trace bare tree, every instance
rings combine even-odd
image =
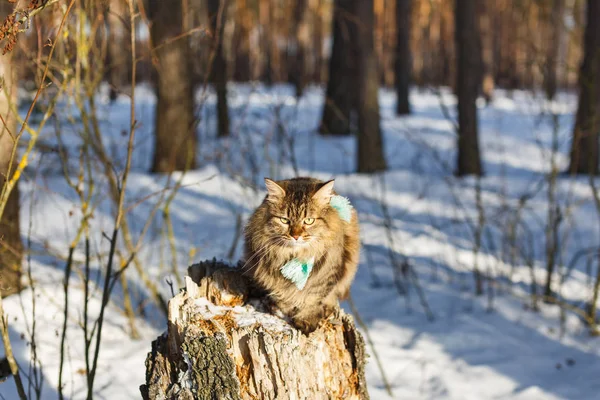
[[[569,170],[570,173],[579,174],[585,173],[594,175],[598,174],[598,138],[600,127],[600,23],[600,0],[587,0],[587,21],[585,30],[584,49],[584,56],[579,75],[579,96],[578,109],[572,139]]]
[[[215,85],[217,96],[218,137],[229,136],[229,116],[227,100],[227,64],[223,50],[223,37],[225,17],[227,9],[228,0],[208,0],[207,7],[213,35],[212,52],[211,80]]]
[[[351,130],[351,114],[357,100],[356,72],[357,57],[356,50],[357,30],[357,20],[353,8],[354,0],[335,0],[334,3],[332,32],[333,40],[332,50],[329,61],[329,73],[326,91],[323,113],[319,130],[321,134],[340,135],[349,135]]]
[[[189,43],[182,31],[182,5],[180,0],[171,1],[157,0],[148,0],[148,12],[151,23],[151,34],[153,57],[157,69],[156,80],[157,99],[155,123],[155,145],[152,172],[166,172],[190,169],[195,167],[197,141],[195,131],[193,89],[191,76]]]
[[[377,60],[374,49],[374,13],[373,0],[354,0],[354,13],[356,17],[360,16],[359,32],[357,36],[358,54],[356,61],[358,66],[357,85],[359,89],[357,108],[358,119],[357,162],[358,172],[370,173],[385,170],[387,165],[384,156],[382,135],[380,127],[380,121],[378,97],[379,83],[379,76]]]
[[[17,292],[21,289],[20,279],[21,275],[21,263],[23,248],[20,235],[19,218],[19,195],[18,184],[16,184],[10,194],[0,221],[0,295],[5,296]],[[13,65],[13,56],[11,52],[0,56],[0,76],[2,80],[0,95],[0,114],[2,118],[0,125],[0,194],[4,189],[6,180],[12,178],[16,167],[16,156],[11,162],[11,158],[16,145],[15,138],[17,134],[16,118],[11,109],[16,106],[17,96],[17,84],[16,69]],[[0,4],[0,18],[4,19],[12,11],[13,5],[3,0]]]
[[[401,115],[410,114],[409,89],[412,66],[412,57],[410,49],[411,11],[412,0],[396,0],[396,25],[397,37],[395,67],[395,81],[397,97],[396,114]]]
[[[456,173],[458,176],[471,175],[481,176],[483,172],[481,165],[478,135],[478,122],[476,102],[479,88],[481,72],[480,41],[476,10],[476,2],[469,0],[455,0],[455,37],[457,56],[457,81],[458,115],[459,124],[458,131],[458,152]]]

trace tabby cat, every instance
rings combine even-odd
[[[245,252],[244,269],[258,288],[266,292],[280,310],[291,318],[293,325],[307,334],[315,330],[322,319],[327,317],[335,310],[338,300],[346,298],[357,269],[360,245],[357,212],[347,203],[347,217],[333,207],[332,196],[345,201],[341,196],[337,196],[333,189],[334,181],[325,182],[311,178],[297,178],[275,182],[266,178],[267,196],[251,217],[245,229]]]

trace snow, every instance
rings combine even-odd
[[[389,172],[375,176],[355,174],[354,138],[322,138],[316,132],[323,100],[323,88],[311,87],[298,103],[290,86],[229,85],[232,137],[215,140],[215,93],[198,93],[202,114],[199,126],[199,169],[170,177],[147,174],[151,162],[154,96],[151,89],[142,85],[136,89],[137,135],[126,201],[133,239],[137,241],[156,204],[164,200],[162,188],[180,185],[169,208],[177,253],[175,258],[178,274],[184,276],[188,264],[205,258],[229,259],[238,214],[245,220],[263,198],[262,177],[277,179],[300,174],[335,180],[336,190],[349,198],[360,214],[362,244],[361,263],[351,294],[360,315],[365,322],[396,399],[496,399],[531,400],[600,398],[600,339],[589,336],[587,328],[576,313],[565,309],[564,332],[560,325],[561,311],[558,306],[541,303],[539,312],[532,312],[528,295],[532,272],[520,254],[514,266],[503,256],[502,237],[522,195],[531,195],[522,212],[525,229],[519,229],[519,243],[532,262],[537,284],[544,284],[545,247],[544,232],[548,204],[546,184],[538,185],[549,171],[553,132],[549,110],[558,115],[556,164],[562,170],[567,165],[569,140],[577,97],[565,92],[550,104],[536,93],[498,90],[491,106],[480,106],[480,139],[486,176],[481,180],[481,196],[487,222],[477,262],[483,273],[493,278],[492,291],[478,297],[473,295],[474,229],[478,217],[475,179],[454,179],[455,137],[452,124],[441,111],[440,100],[454,117],[455,98],[447,91],[412,90],[413,116],[395,117],[393,93],[382,88],[380,95],[381,113]],[[33,377],[29,365],[31,355],[32,297],[35,301],[37,355],[42,364],[44,399],[56,398],[64,298],[62,283],[68,245],[75,236],[81,217],[78,195],[65,182],[57,154],[37,152],[21,183],[23,238],[30,242],[31,256],[24,265],[35,281],[35,294],[30,288],[5,300],[14,351],[25,375]],[[144,379],[144,361],[152,340],[166,329],[164,320],[132,266],[126,275],[135,306],[144,311],[134,320],[140,338],[130,339],[128,321],[123,312],[122,288],[117,284],[107,310],[95,390],[97,399],[137,398]],[[559,177],[556,188],[561,210],[567,211],[560,232],[559,272],[564,271],[580,249],[598,245],[599,227],[588,179]],[[76,266],[71,283],[64,383],[66,396],[74,399],[85,398],[86,390],[82,322],[83,286],[80,277],[85,252],[81,242],[75,253]],[[177,285],[161,207],[151,223],[139,252],[142,267],[166,298],[171,297],[170,281]],[[129,118],[129,100],[124,97],[109,105],[104,87],[98,98],[98,110],[104,142],[120,172],[124,166]],[[101,258],[92,260],[92,279],[101,281],[109,241],[102,235],[112,233],[113,211],[105,180],[97,175],[93,203],[97,208],[91,221],[91,249]],[[56,145],[55,126],[61,126],[72,164],[77,168],[80,138],[75,107],[66,98],[56,111],[57,123],[46,126],[39,140]],[[566,277],[560,293],[566,303],[578,307],[589,300],[595,268],[589,270],[584,256]],[[408,297],[397,294],[393,264],[406,258],[415,272],[435,319],[430,322],[411,283]],[[372,356],[366,370],[371,399],[389,399],[378,367]],[[0,386],[0,394],[7,399],[18,398],[11,377]],[[89,318],[95,318],[99,309],[101,290],[94,286]],[[239,320],[251,324],[246,308],[238,307]],[[231,262],[239,259],[242,243],[237,242]]]
[[[194,300],[194,306],[203,319],[207,319],[218,316],[222,316],[229,312],[231,317],[240,328],[252,326],[258,324],[273,332],[285,331],[292,328],[280,318],[270,314],[266,313],[261,306],[257,307],[262,310],[262,313],[257,312],[253,304],[247,304],[243,306],[236,306],[232,307],[226,306],[219,306],[215,305],[205,298],[199,298]]]

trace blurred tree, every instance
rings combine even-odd
[[[585,174],[598,175],[598,149],[599,143],[598,139],[600,128],[600,8],[600,0],[587,0],[587,21],[585,30],[584,49],[584,56],[580,71],[579,82],[579,98],[578,107],[571,145],[569,172],[576,174]]]
[[[481,34],[482,62],[482,71],[481,75],[482,79],[481,86],[481,91],[487,103],[491,102],[494,88],[494,74],[493,43],[492,11],[493,3],[491,0],[483,0],[478,2],[479,26]]]
[[[345,81],[344,75],[357,67],[351,63],[355,56],[355,41],[351,41],[352,33],[361,18],[353,20],[350,13],[344,10],[350,0],[288,0],[284,1],[252,0],[235,0],[235,9],[228,13],[232,19],[225,19],[223,56],[235,81],[261,80],[266,83],[291,82],[299,89],[309,83],[322,83],[331,68],[337,71],[328,85],[330,100],[323,126],[325,133],[334,134],[341,130],[328,126],[340,122],[333,118],[336,114],[347,121],[341,124],[343,135],[354,129],[355,119],[351,111],[348,118],[341,97],[332,96],[331,91],[339,87],[335,82]],[[557,87],[573,87],[577,82],[577,66],[581,60],[581,40],[584,23],[580,23],[584,1],[546,0],[475,0],[478,25],[480,31],[482,67],[480,90],[488,100],[494,87],[513,89]],[[403,24],[395,20],[401,15],[409,19],[409,44],[404,49],[411,52],[411,84],[422,86],[456,86],[456,50],[453,7],[455,2],[440,0],[374,0],[375,14],[375,54],[379,66],[380,80],[387,85],[395,85],[396,61],[406,59],[396,57],[401,41]],[[210,40],[191,35],[190,41],[195,52],[195,82],[203,81],[208,68]],[[189,28],[210,26],[207,16],[208,1],[185,0],[199,15],[190,20]],[[547,66],[556,65],[557,75],[546,73]],[[409,2],[411,12],[397,15]],[[561,48],[557,49],[555,39],[560,36]],[[345,62],[341,54],[350,54]],[[561,15],[573,17],[563,21]],[[351,91],[341,90],[344,95]]]
[[[328,30],[325,28],[324,17],[325,12],[324,10],[327,5],[325,0],[310,0],[312,21],[311,26],[313,30],[311,34],[312,38],[312,49],[311,54],[313,61],[312,77],[312,81],[320,84],[324,82],[323,75],[325,63],[324,50],[323,52],[324,42],[322,39],[325,34],[329,34]]]
[[[440,38],[438,46],[439,48],[439,57],[441,62],[439,74],[440,76],[439,84],[446,85],[454,88],[456,85],[456,61],[454,37],[454,19],[453,4],[450,2],[444,2],[440,8]]]
[[[321,134],[340,135],[349,135],[351,131],[351,114],[356,104],[358,95],[356,82],[358,58],[356,49],[358,39],[357,28],[358,21],[363,24],[363,15],[359,19],[354,13],[354,0],[334,0],[332,36],[333,40],[332,49],[329,61],[329,71],[323,113],[319,130]],[[372,5],[372,1],[367,2]]]
[[[129,81],[129,68],[131,64],[131,52],[129,40],[130,36],[129,30],[131,29],[129,21],[128,8],[126,0],[110,0],[107,16],[108,29],[109,33],[107,60],[108,70],[109,75],[108,79],[110,87],[110,97],[111,101],[116,100],[118,94]]]
[[[20,235],[19,214],[20,213],[18,184],[15,184],[8,198],[4,211],[0,219],[0,295],[4,296],[18,292],[21,288],[21,261],[23,253],[23,248]],[[13,64],[13,51],[0,56],[0,76],[2,80],[2,87],[0,93],[0,114],[5,123],[0,122],[0,191],[1,193],[6,182],[9,166],[11,171],[10,178],[17,167],[16,160],[10,165],[11,155],[16,144],[14,138],[17,133],[17,120],[10,107],[16,107],[17,97],[17,70]],[[0,4],[0,17],[3,21],[13,9],[13,5],[3,0]]]
[[[411,9],[412,0],[396,0],[396,24],[397,38],[395,68],[395,81],[397,97],[396,112],[399,115],[410,114],[409,91],[411,72],[412,59],[410,48],[410,43]]]
[[[353,20],[350,13],[344,10],[350,0],[290,0],[273,2],[266,0],[237,0],[229,6],[234,7],[225,18],[223,56],[235,81],[261,80],[266,83],[290,82],[300,88],[311,83],[323,83],[332,67],[336,72],[332,80],[327,83],[330,99],[323,127],[323,133],[335,134],[339,131],[346,134],[354,129],[356,121],[354,113],[345,111],[341,97],[332,96],[331,91],[340,86],[334,83],[344,81],[346,72],[356,68],[353,64],[356,40],[351,41],[352,33],[361,18]],[[577,66],[581,60],[581,40],[584,23],[580,23],[584,1],[546,0],[482,0],[475,1],[478,26],[480,31],[482,67],[480,91],[489,101],[493,88],[523,89],[555,87],[573,87],[577,82]],[[411,53],[411,84],[419,86],[456,86],[456,50],[454,22],[454,2],[439,0],[374,0],[375,16],[375,54],[379,67],[380,80],[387,85],[394,85],[397,65],[394,60],[406,60],[396,56],[401,42],[403,24],[395,21],[401,15],[409,19],[408,46],[403,48]],[[197,38],[192,35],[190,39],[194,53],[195,82],[203,81],[209,66],[210,41],[200,34]],[[189,29],[210,26],[207,16],[208,1],[184,0],[199,14],[190,20]],[[546,73],[547,66],[556,65],[558,74]],[[339,119],[346,120],[341,129],[332,129]],[[410,2],[410,11],[397,15]],[[561,44],[559,50],[554,42],[557,35]],[[351,90],[339,90],[344,96]],[[561,15],[573,17],[563,21]],[[341,54],[349,55],[346,60]]]
[[[151,23],[152,57],[157,70],[156,79],[157,101],[155,116],[155,145],[152,172],[168,172],[195,168],[196,150],[197,141],[195,129],[193,89],[191,76],[189,43],[186,36],[182,36],[182,6],[181,1],[148,0],[148,13]]]
[[[517,46],[517,66],[524,71],[523,77],[518,84],[518,88],[534,88],[535,81],[534,66],[541,66],[544,52],[539,50],[540,47],[536,40],[540,32],[540,12],[538,4],[531,2],[527,2],[515,5],[517,12],[516,16],[517,20],[516,28],[518,31],[518,39],[525,41],[529,44],[529,48],[522,46]]]
[[[262,80],[268,85],[273,84],[275,72],[273,70],[273,46],[272,29],[274,28],[272,22],[273,18],[271,10],[272,6],[268,0],[258,0],[259,17],[261,52],[262,58],[264,61],[262,69]]]
[[[455,0],[455,36],[457,56],[457,86],[458,108],[458,152],[456,173],[458,176],[471,175],[482,176],[482,171],[478,138],[478,122],[476,102],[481,78],[480,40],[476,15],[476,3],[471,0]]]
[[[228,0],[209,0],[207,8],[212,32],[212,48],[211,55],[212,59],[211,74],[211,80],[214,84],[216,89],[217,99],[218,137],[229,136],[229,116],[227,100],[227,64],[223,50],[223,37],[226,13],[227,11]]]
[[[295,87],[296,97],[301,97],[303,93],[306,82],[306,69],[305,62],[309,37],[309,31],[307,10],[308,0],[295,0],[295,9],[291,20],[292,24],[291,31],[291,40],[289,52],[290,53],[289,72],[289,80]]]
[[[357,113],[358,119],[357,162],[358,172],[369,173],[386,170],[386,166],[380,122],[378,97],[379,85],[379,75],[377,59],[374,48],[374,9],[373,0],[354,0],[353,8],[355,17],[360,17],[358,26],[359,30],[357,35],[358,57],[355,61],[358,67],[357,81],[358,91]]]
[[[498,0],[488,12],[493,13],[493,56],[495,68],[494,71],[494,81],[498,86],[509,89],[515,88],[516,75],[522,72],[517,69],[516,56],[516,49],[519,44],[517,36],[517,23],[514,18],[513,4],[508,0]]]
[[[549,17],[545,26],[548,45],[546,51],[546,57],[543,76],[544,83],[543,85],[548,99],[553,99],[556,94],[558,85],[557,80],[557,72],[561,39],[563,27],[563,16],[564,0],[552,0],[551,8]]]
[[[233,47],[235,54],[235,62],[233,72],[233,80],[240,82],[244,82],[249,81],[252,77],[250,55],[250,31],[252,23],[248,6],[247,0],[238,0],[235,2],[236,6],[236,11],[235,15],[236,21],[233,41],[234,43]]]

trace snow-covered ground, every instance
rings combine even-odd
[[[485,176],[480,182],[485,221],[478,257],[473,252],[478,218],[476,180],[454,178],[455,138],[452,120],[444,116],[439,100],[453,115],[455,100],[448,92],[412,91],[411,100],[414,113],[408,117],[394,117],[394,94],[384,89],[379,95],[389,172],[376,176],[355,174],[355,140],[351,138],[322,138],[316,132],[323,100],[322,88],[311,88],[298,103],[290,87],[230,85],[233,136],[220,140],[214,139],[215,114],[213,93],[197,95],[204,104],[199,129],[199,169],[170,178],[147,173],[151,160],[154,97],[148,87],[138,86],[136,104],[137,134],[126,204],[132,236],[137,239],[166,186],[181,185],[169,208],[179,275],[194,261],[214,257],[235,260],[242,254],[240,241],[231,249],[240,216],[243,222],[263,198],[262,179],[309,175],[325,179],[336,177],[336,190],[349,197],[360,213],[362,244],[361,263],[351,294],[397,399],[600,399],[600,338],[592,338],[580,317],[570,309],[564,309],[564,331],[561,327],[561,308],[540,302],[540,312],[532,312],[529,294],[532,272],[525,261],[529,259],[538,286],[544,283],[548,190],[544,180],[550,169],[554,131],[558,150],[555,159],[559,170],[567,166],[569,139],[577,98],[565,93],[550,105],[529,92],[497,92],[492,105],[480,105],[480,134]],[[80,223],[80,202],[75,191],[67,185],[56,153],[36,153],[22,183],[22,232],[31,254],[24,265],[35,281],[35,293],[30,289],[4,300],[15,354],[26,376],[34,377],[30,368],[32,320],[36,321],[37,355],[42,367],[43,398],[56,398],[64,297],[62,286],[67,249]],[[135,323],[141,338],[130,339],[128,319],[123,314],[122,288],[117,285],[107,311],[95,388],[97,399],[137,398],[144,379],[144,361],[152,340],[165,329],[165,321],[150,299],[133,266],[126,272],[134,306],[140,309]],[[599,244],[599,223],[587,179],[559,176],[555,191],[563,216],[560,232],[559,273],[567,272],[559,294],[570,306],[579,307],[590,298],[596,264],[590,270],[585,256],[570,269],[571,260],[581,250]],[[86,390],[82,321],[83,293],[81,275],[84,254],[82,241],[77,248],[71,285],[64,382],[66,396],[84,399]],[[171,292],[168,281],[175,281],[169,236],[161,208],[151,223],[139,253],[142,268],[168,299]],[[98,207],[91,222],[92,278],[99,280],[106,258],[114,217],[105,181],[98,173],[92,204]],[[129,119],[129,100],[124,97],[110,105],[99,95],[98,113],[105,143],[119,172],[124,165]],[[80,137],[79,117],[71,105],[63,103],[56,111],[57,120],[46,128],[40,140],[49,145],[57,144],[54,130],[60,126],[71,164],[77,172]],[[516,240],[519,249],[512,266],[504,237],[521,197],[527,198]],[[371,399],[389,399],[378,367],[372,356],[366,370]],[[474,296],[472,271],[476,262],[486,277],[484,296]],[[17,398],[12,378],[0,385],[0,394],[7,399]],[[100,289],[94,289],[89,315],[95,316],[99,307]],[[415,275],[394,273],[406,259]],[[417,291],[417,283],[434,317],[430,321]],[[408,295],[399,295],[395,276],[408,288]],[[553,128],[550,110],[556,114],[557,129]]]

